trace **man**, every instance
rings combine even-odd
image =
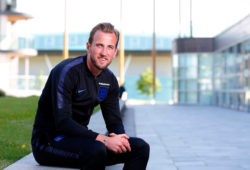
[[[119,104],[119,87],[116,79],[112,72],[107,68],[117,53],[117,46],[119,39],[119,33],[110,23],[100,23],[92,29],[87,45],[87,55],[65,60],[58,64],[51,72],[43,91],[39,101],[32,136],[32,146],[33,154],[37,162],[42,165],[57,166],[78,167],[85,170],[104,170],[106,165],[110,165],[118,163],[124,163],[124,170],[145,170],[148,161],[149,153],[149,146],[143,139],[132,137],[128,137],[125,133],[120,115]],[[100,104],[102,112],[109,134],[108,136],[90,130],[87,126],[94,108],[97,104]]]

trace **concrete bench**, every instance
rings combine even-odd
[[[39,165],[35,160],[32,153],[30,153],[21,159],[5,168],[4,170],[47,170],[76,170],[73,168],[53,167],[43,166]],[[98,112],[92,116],[90,121],[89,128],[97,132],[105,134],[106,132],[106,127],[104,121],[102,117],[101,111]],[[120,100],[120,107],[122,115],[123,119],[124,118],[126,114],[124,113],[126,110],[126,108],[125,101]],[[117,170],[122,169],[123,165],[122,164],[118,164],[118,165],[109,166],[105,169],[108,170]],[[131,135],[135,136],[135,134],[132,134],[133,132],[131,133],[131,129],[129,129]],[[127,122],[132,123],[130,119],[129,121],[125,121]],[[130,128],[133,127],[132,125]],[[128,120],[128,118],[125,119]]]

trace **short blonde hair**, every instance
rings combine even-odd
[[[114,28],[114,26],[110,23],[100,23],[97,25],[91,30],[90,35],[88,41],[91,44],[93,41],[94,36],[97,31],[99,30],[106,33],[114,33],[116,36],[117,40],[116,44],[116,48],[117,48],[119,40],[119,36],[120,34],[118,30]]]

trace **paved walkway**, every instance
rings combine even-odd
[[[245,112],[236,111],[217,107],[187,106],[152,105],[151,105],[140,105],[136,106],[127,106],[135,110],[136,135],[145,139],[151,145],[151,151],[150,158],[147,170],[250,170],[250,114]]]

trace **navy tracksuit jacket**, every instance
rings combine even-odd
[[[80,56],[78,57],[65,60],[57,65],[51,72],[44,88],[38,104],[38,107],[35,119],[33,131],[33,136],[39,133],[45,134],[47,136],[51,139],[59,135],[63,135],[72,137],[97,138],[98,133],[90,130],[87,126],[94,108],[96,106],[100,104],[104,119],[109,133],[113,132],[117,134],[125,133],[120,115],[119,102],[119,87],[116,78],[112,72],[108,69],[103,70],[99,76],[95,78],[88,69],[86,62],[87,56]]]

